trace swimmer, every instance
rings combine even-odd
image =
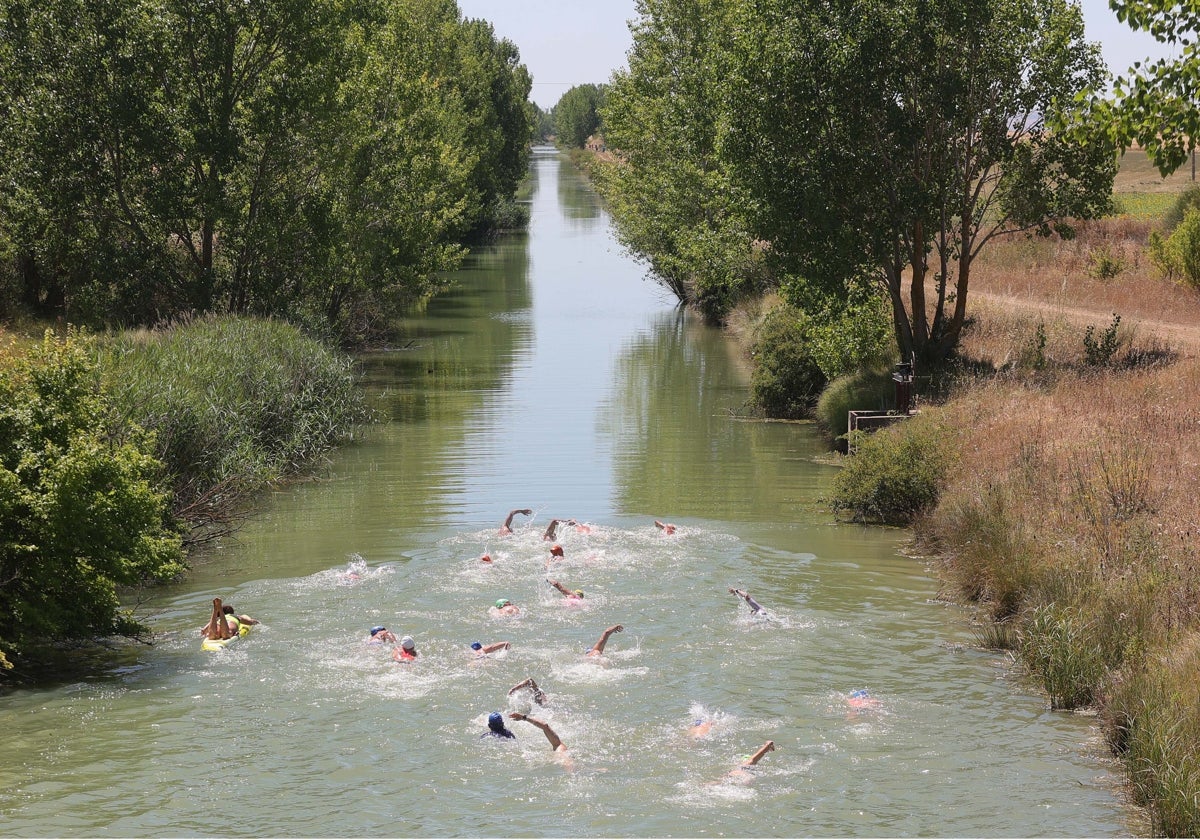
[[[856,689],[847,694],[846,701],[849,706],[854,709],[868,709],[877,708],[880,704],[878,698],[873,697],[867,689]]]
[[[510,712],[509,717],[514,720],[523,721],[527,722],[539,728],[546,736],[553,750],[557,753],[567,753],[567,747],[561,740],[551,727],[545,722],[522,713],[518,712]]]
[[[564,559],[564,551],[560,544],[555,544],[550,550],[551,559],[555,558]],[[547,563],[551,562],[548,558]]]
[[[751,614],[755,616],[767,616],[767,611],[761,605],[752,598],[748,592],[740,589],[731,588],[727,591],[742,598],[751,609]]]
[[[665,523],[655,519],[654,525],[659,529],[663,531],[665,535],[669,536],[674,534],[676,530],[675,524]]]
[[[394,644],[398,641],[396,636],[384,626],[377,626],[370,629],[370,635],[367,644],[377,645],[386,642],[390,642]]]
[[[505,726],[503,716],[498,712],[492,712],[488,718],[488,731],[482,734],[480,738],[491,737],[496,737],[508,739],[516,739],[515,734]]]
[[[580,589],[571,590],[562,585],[558,580],[546,580],[549,584],[563,594],[567,601],[576,603],[581,602],[584,598],[584,592]]]
[[[714,723],[713,719],[705,718],[697,718],[689,729],[689,733],[691,737],[697,739],[705,737],[710,733]]]
[[[587,651],[585,655],[590,657],[594,656],[596,657],[601,656],[610,636],[614,633],[623,631],[623,626],[619,624],[610,627],[605,630],[598,641],[592,648]]]
[[[237,615],[232,605],[223,605],[220,598],[213,598],[213,611],[208,623],[200,629],[200,635],[205,638],[222,639],[228,639],[239,635],[241,624],[250,625],[255,625],[261,622],[246,615]]]
[[[566,524],[574,527],[576,532],[580,534],[590,534],[592,531],[592,527],[586,523],[580,523],[573,519],[568,519]]]
[[[401,639],[399,647],[393,649],[392,658],[398,662],[409,662],[415,660],[419,655],[415,647],[415,642],[411,636],[406,636]]]
[[[560,519],[552,519],[543,535],[542,539],[545,541],[551,541],[556,539],[557,528],[560,522]]]
[[[511,688],[508,692],[509,696],[524,688],[528,688],[532,689],[534,701],[541,705],[547,705],[548,699],[544,691],[539,688],[533,678],[527,678]]]
[[[746,784],[753,780],[753,768],[767,753],[776,749],[773,741],[768,741],[752,755],[746,756],[738,767],[732,770],[723,777],[722,781],[740,784]]]
[[[502,598],[497,600],[493,606],[489,608],[489,612],[496,616],[515,616],[520,615],[520,608],[508,599]]]
[[[476,641],[470,644],[470,648],[474,651],[477,657],[482,657],[495,652],[509,649],[512,644],[508,641],[503,641],[486,644]]]
[[[481,555],[480,561],[484,563],[489,563],[489,564],[493,562],[492,558],[489,553],[485,553]]]

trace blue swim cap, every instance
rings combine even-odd
[[[471,643],[470,646],[473,650],[481,650],[482,646],[481,642],[476,641]]]
[[[849,696],[852,698],[863,698],[867,697],[869,693],[866,689],[856,689],[851,692]]]
[[[370,635],[374,636],[378,633],[386,630],[386,627],[382,626],[375,626],[370,629]]]

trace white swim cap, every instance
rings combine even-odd
[[[406,650],[411,650],[415,649],[415,642],[411,636],[404,636],[401,641],[401,647]]]

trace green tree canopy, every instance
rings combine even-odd
[[[683,301],[696,305],[709,317],[720,320],[741,295],[758,290],[760,253],[747,222],[748,198],[717,153],[717,140],[723,117],[726,51],[714,48],[720,41],[730,9],[727,0],[638,0],[639,18],[633,27],[634,41],[628,56],[628,70],[614,74],[603,111],[607,144],[619,151],[613,164],[602,171],[600,185],[618,222],[619,237],[630,250],[645,257],[658,277]]]
[[[554,108],[555,129],[559,144],[570,147],[581,148],[586,144],[588,138],[601,129],[600,113],[604,104],[606,93],[606,85],[585,84],[572,87],[564,93]]]
[[[903,358],[940,359],[954,349],[966,318],[972,262],[989,240],[1021,231],[1046,234],[1066,219],[1092,217],[1107,209],[1116,162],[1110,145],[1075,142],[1052,126],[1063,104],[1104,77],[1098,47],[1084,42],[1081,12],[1066,0],[830,0],[800,5],[779,0],[740,3],[729,46],[734,55],[723,154],[751,196],[755,227],[783,272],[793,278],[798,300],[846,295],[847,280],[863,272],[876,279],[891,301],[897,343]]]
[[[1195,3],[1178,0],[1110,0],[1109,5],[1119,19],[1134,30],[1147,32],[1159,41],[1175,45],[1180,51],[1179,58],[1136,64],[1124,75],[1115,80],[1111,99],[1102,99],[1098,93],[1093,102],[1097,126],[1112,129],[1114,139],[1123,149],[1135,142],[1142,146],[1165,177],[1184,163],[1196,146],[1195,138],[1200,137],[1200,106],[1196,94],[1200,78],[1200,10]]]
[[[0,0],[0,139],[7,152],[0,161],[0,250],[27,303],[45,314],[102,322],[146,322],[190,310],[284,316],[357,334],[370,311],[387,312],[432,288],[438,272],[456,265],[464,238],[488,226],[525,172],[532,119],[528,75],[515,48],[480,21],[463,21],[454,0],[216,0],[199,4],[170,0]]]

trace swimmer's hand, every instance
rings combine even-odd
[[[528,715],[518,712],[510,712],[510,719],[521,721],[525,721]]]

